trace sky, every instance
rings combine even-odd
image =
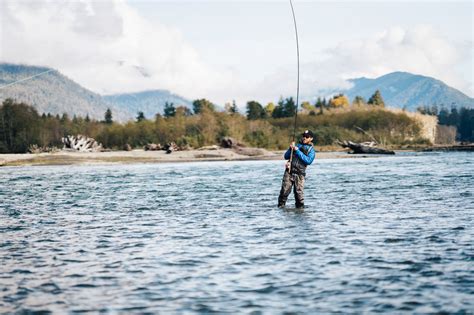
[[[242,107],[246,101],[255,100],[265,103],[296,94],[297,67],[295,33],[289,1],[281,0],[267,1],[194,0],[155,1],[133,0],[68,1],[48,0],[0,0],[0,61],[53,67],[85,87],[102,94],[132,92],[154,89],[166,89],[189,99],[206,98],[221,105],[234,99]],[[301,99],[311,100],[323,91],[351,88],[348,79],[362,76],[373,78],[395,71],[405,71],[435,77],[470,96],[474,96],[474,46],[473,42],[474,16],[473,1],[307,1],[293,0],[300,44]]]

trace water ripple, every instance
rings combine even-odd
[[[387,158],[319,160],[309,169],[305,193],[306,210],[275,208],[276,199],[281,181],[283,161],[90,166],[0,167],[0,313],[192,313],[376,313],[474,313],[473,233],[474,197],[473,155],[468,153],[442,154],[407,154]]]

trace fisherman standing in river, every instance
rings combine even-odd
[[[282,182],[282,186],[278,200],[278,207],[284,207],[292,188],[294,192],[296,208],[304,208],[304,185],[306,173],[306,166],[312,164],[315,157],[315,150],[312,143],[314,135],[310,130],[306,130],[302,135],[300,142],[298,144],[292,143],[284,155],[284,159],[288,160]]]

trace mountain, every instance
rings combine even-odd
[[[439,107],[451,108],[452,106],[474,108],[474,99],[436,79],[430,77],[403,72],[394,72],[374,79],[362,78],[353,79],[349,80],[353,85],[353,87],[343,92],[352,100],[358,95],[363,97],[367,101],[376,90],[380,90],[386,105],[391,107],[404,108],[411,111],[415,111],[420,106],[429,106],[436,105]]]
[[[104,96],[104,99],[108,102],[114,105],[115,108],[126,112],[133,117],[140,111],[144,112],[146,118],[153,118],[158,113],[163,114],[165,103],[173,103],[176,107],[183,105],[191,109],[192,109],[192,102],[178,95],[172,93],[166,90],[148,90],[150,91],[145,91],[133,93],[128,93],[108,95]]]
[[[114,120],[123,121],[135,118],[138,111],[143,111],[146,118],[153,118],[156,113],[162,113],[166,102],[172,103],[176,106],[182,105],[192,108],[191,101],[165,90],[153,90],[140,92],[108,95],[102,96],[87,89],[52,68],[4,63],[0,63],[0,102],[7,98],[12,98],[26,103],[35,106],[39,113],[64,114],[84,116],[88,114],[91,118],[102,119],[108,107],[112,110]],[[374,79],[363,78],[351,79],[352,88],[342,92],[352,100],[358,95],[368,100],[376,90],[380,90],[387,106],[402,108],[414,111],[420,106],[426,105],[451,108],[452,106],[474,108],[474,99],[436,79],[404,72],[394,72]],[[16,81],[20,81],[12,85],[7,85]]]
[[[71,116],[74,114],[85,117],[87,114],[92,118],[99,119],[103,119],[104,114],[108,107],[114,108],[102,96],[83,87],[52,68],[4,63],[0,63],[0,88],[0,102],[7,98],[12,98],[20,102],[24,102],[35,107],[41,115],[42,113],[61,114],[66,113]],[[119,110],[113,109],[114,119],[120,120],[124,120],[128,118],[128,112]],[[21,81],[12,85],[4,86],[17,81]]]
[[[0,102],[8,98],[12,98],[20,102],[24,102],[35,107],[41,115],[43,113],[76,115],[85,117],[86,115],[99,120],[103,119],[105,112],[109,107],[112,111],[114,120],[124,121],[135,118],[138,111],[144,111],[146,118],[153,118],[156,113],[162,113],[166,102],[174,103],[175,106],[184,105],[192,109],[191,101],[165,90],[156,90],[133,93],[118,94],[102,96],[87,89],[65,76],[55,69],[44,67],[4,63],[0,63]],[[18,83],[10,85],[13,81]]]

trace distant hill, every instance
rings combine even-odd
[[[8,98],[12,98],[20,102],[24,102],[34,106],[40,114],[44,113],[59,114],[67,113],[71,116],[75,114],[83,117],[88,114],[91,118],[102,119],[107,108],[111,108],[114,120],[124,121],[135,118],[138,111],[144,111],[146,118],[153,118],[156,113],[162,113],[166,102],[174,103],[175,106],[184,105],[192,109],[191,101],[165,90],[155,90],[102,96],[87,89],[52,68],[4,63],[0,63],[0,87],[13,82],[34,76],[47,71],[49,72],[13,85],[0,89],[0,102]]]
[[[57,114],[68,113],[71,117],[73,114],[84,116],[88,114],[91,118],[102,119],[107,108],[111,108],[114,120],[124,121],[135,118],[138,111],[143,111],[147,118],[153,118],[156,113],[162,113],[166,102],[172,103],[176,106],[183,105],[192,108],[191,101],[165,90],[154,90],[132,93],[115,94],[102,96],[85,88],[53,69],[44,67],[0,63],[0,86],[4,86],[10,83],[30,77],[46,71],[51,72],[0,89],[0,102],[7,98],[12,98],[26,103],[35,106],[40,114],[45,113]],[[367,100],[379,88],[387,106],[401,108],[414,111],[420,106],[426,105],[451,108],[452,106],[474,108],[474,99],[434,78],[402,72],[394,72],[375,79],[361,78],[349,80],[354,84],[351,89],[342,92],[348,96],[351,101],[358,95],[363,97]]]
[[[156,113],[163,114],[165,103],[173,103],[176,107],[184,105],[192,110],[192,102],[178,95],[172,93],[166,90],[151,90],[149,91],[145,91],[133,93],[128,93],[108,95],[104,96],[104,99],[108,102],[114,105],[115,108],[126,112],[133,117],[140,111],[144,112],[146,118],[153,118]]]
[[[114,119],[121,120],[126,120],[129,114],[125,111],[118,110],[104,100],[102,96],[85,88],[73,81],[54,69],[43,67],[0,63],[0,86],[1,86],[51,70],[50,72],[22,82],[0,89],[0,101],[9,98],[32,105],[37,109],[40,114],[44,113],[59,114],[66,113],[70,115],[76,114],[84,117],[88,114],[91,118],[102,119],[107,108],[111,107],[113,111]]]
[[[374,79],[360,78],[350,80],[354,85],[350,90],[343,91],[352,101],[357,95],[362,96],[366,101],[377,89],[381,92],[385,102],[389,107],[404,108],[411,111],[415,111],[419,106],[429,106],[436,105],[439,107],[451,108],[452,106],[474,108],[474,99],[436,79],[429,77],[403,72],[394,72]]]

